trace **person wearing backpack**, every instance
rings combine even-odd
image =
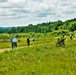
[[[13,48],[13,36],[11,36],[10,39],[12,50]]]

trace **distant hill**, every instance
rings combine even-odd
[[[12,27],[0,27],[1,30],[7,30],[11,28]]]

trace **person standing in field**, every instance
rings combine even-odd
[[[72,34],[70,34],[70,40],[74,39],[72,38]]]
[[[62,37],[65,41],[66,39],[66,34],[63,34]]]
[[[17,47],[17,38],[15,36],[13,39],[13,47]]]
[[[33,43],[35,40],[35,38],[33,36],[32,39]]]
[[[10,39],[12,50],[13,48],[13,36],[11,36]]]
[[[29,36],[28,35],[27,40],[27,44],[29,48],[30,42]]]
[[[63,38],[64,38],[65,41],[66,39],[66,35],[65,34]]]

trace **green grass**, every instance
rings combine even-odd
[[[66,46],[64,47],[57,47],[56,48],[55,43],[58,37],[47,37],[43,38],[44,37],[36,39],[35,43],[31,42],[32,46],[30,47],[26,47],[22,49],[14,50],[16,49],[9,51],[5,51],[4,53],[0,53],[0,75],[76,75],[76,51],[75,47],[76,45],[76,41],[74,40],[71,41],[71,40],[66,39]],[[42,43],[42,45],[37,45],[38,43]]]
[[[40,34],[39,33],[35,34],[35,41],[33,43],[32,39],[32,35],[28,34],[25,34],[26,36],[29,35],[30,35],[30,44],[33,45],[45,43],[50,43],[52,40],[52,42],[56,40],[53,40],[56,38],[53,37],[52,39],[51,35],[46,34],[48,35],[45,36],[44,34]],[[0,49],[7,48],[11,48],[11,46],[10,39],[5,39],[8,40],[4,42],[3,39],[0,39]],[[19,38],[16,38],[21,41],[17,43],[18,45],[18,47],[25,46],[27,46],[27,40],[26,42],[27,37],[22,37],[23,36],[25,35],[23,34],[19,34],[22,36]],[[1,36],[1,35],[0,34],[0,36]],[[9,36],[9,38],[10,38],[10,37]]]

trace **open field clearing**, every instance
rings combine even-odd
[[[68,36],[65,42],[66,46],[65,44],[65,47],[59,47],[61,46],[57,47],[56,46],[55,47],[56,41],[58,37],[47,37],[47,35],[44,39],[43,37],[45,36],[41,37],[37,39],[36,40],[35,42],[31,42],[31,43],[30,47],[25,46],[25,47],[17,49],[14,48],[13,50],[2,52],[4,53],[0,53],[0,75],[76,75],[76,42],[75,38],[74,40],[69,40],[69,38]],[[40,44],[42,45],[37,45]]]

